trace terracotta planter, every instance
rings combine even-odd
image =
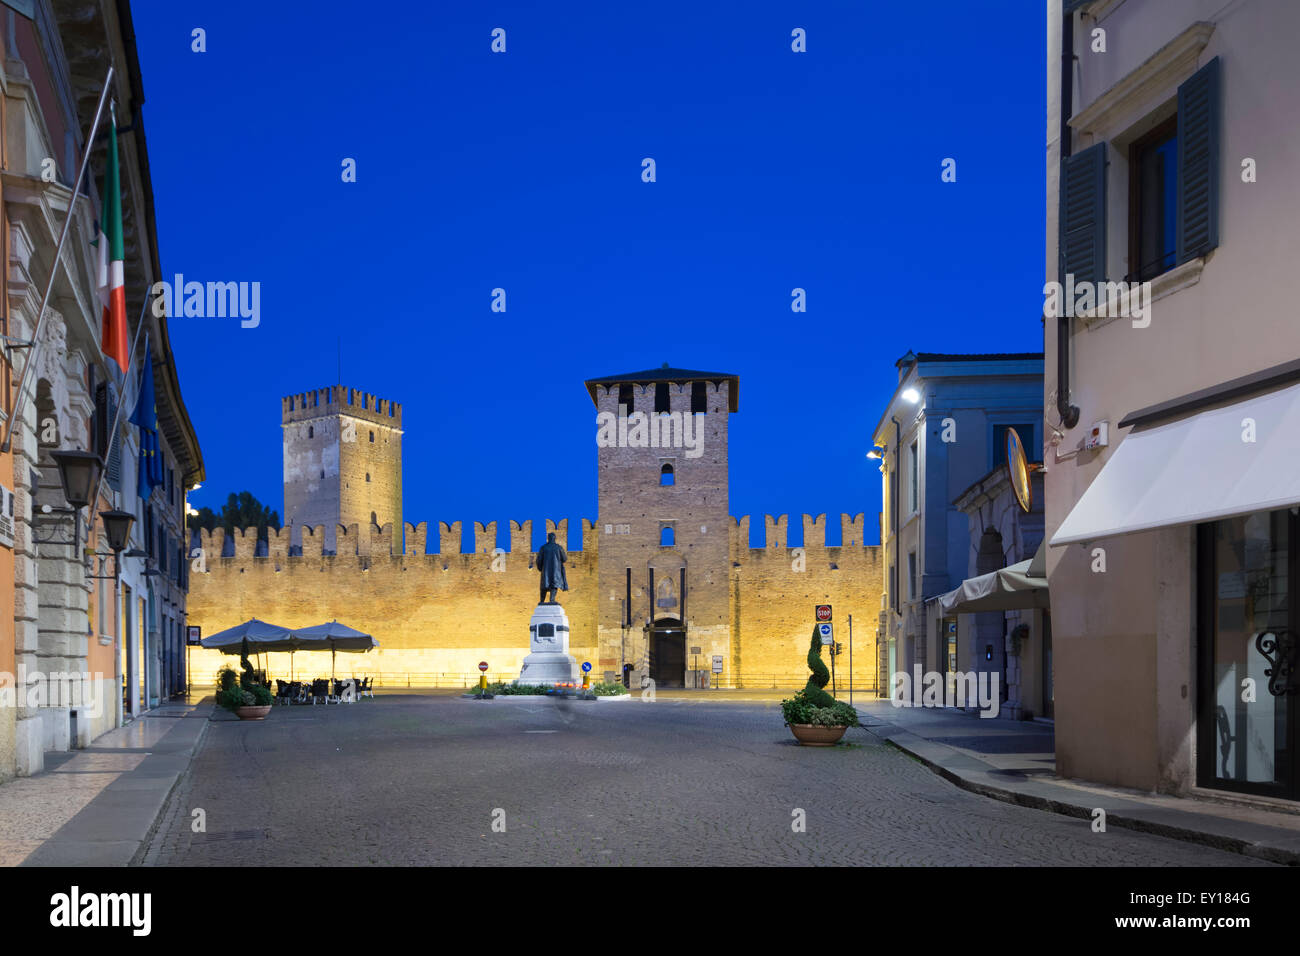
[[[235,711],[240,720],[262,720],[268,715],[271,709],[271,705],[251,705],[238,707]]]
[[[825,747],[833,746],[844,736],[848,726],[827,726],[796,724],[789,724],[791,732],[801,745]]]

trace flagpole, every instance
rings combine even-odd
[[[124,371],[122,388],[111,429],[108,433],[108,445],[105,452],[105,467],[101,468],[94,495],[91,500],[92,506],[91,521],[92,527],[94,520],[94,508],[98,507],[99,495],[107,469],[107,457],[111,455],[113,444],[116,438],[122,412],[126,404],[126,388],[129,383],[129,370],[142,332],[145,326],[145,316],[150,302],[149,291],[152,285],[145,292],[144,302],[134,337],[127,355],[127,367]]]
[[[6,423],[4,438],[0,445],[0,452],[10,452],[14,426],[26,394],[32,369],[35,365],[35,352],[45,320],[46,308],[62,263],[61,254],[74,216],[77,201],[93,147],[106,101],[109,97],[115,68],[110,66],[98,104],[69,201],[69,209],[56,246],[52,268],[46,284],[32,338],[32,353],[25,364],[9,419]]]

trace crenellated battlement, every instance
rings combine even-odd
[[[436,549],[431,550],[428,523],[404,523],[401,537],[391,523],[381,526],[337,525],[335,555],[387,556],[454,555],[467,554],[492,555],[497,549],[498,521],[473,522],[472,549],[463,551],[463,521],[437,522]],[[802,514],[803,545],[789,545],[789,514],[764,514],[764,544],[752,548],[749,537],[752,515],[734,517],[730,530],[733,555],[743,562],[746,552],[784,551],[801,546],[805,551],[876,548],[865,544],[865,513],[838,515],[841,529],[841,544],[826,544],[827,523],[836,516]],[[291,557],[292,526],[287,525],[280,529],[267,529],[265,554],[259,554],[257,529],[236,529],[228,536],[223,528],[199,531],[200,545],[208,557],[261,558],[287,559]],[[532,519],[508,521],[508,548],[501,549],[504,554],[532,553]],[[302,537],[302,558],[324,556],[325,526],[303,525],[300,529]],[[580,548],[569,553],[596,553],[599,543],[599,521],[583,518]],[[545,532],[555,532],[568,551],[569,518],[545,519]]]
[[[361,390],[335,385],[282,397],[282,425],[328,416],[344,414],[398,429],[402,427],[402,408],[400,404]]]
[[[747,551],[787,550],[792,547],[801,547],[805,549],[829,549],[879,547],[865,544],[865,513],[859,513],[855,515],[838,514],[841,531],[841,543],[837,545],[827,545],[828,514],[811,515],[805,514],[800,515],[803,534],[803,545],[793,546],[788,543],[789,515],[763,515],[764,543],[759,546],[750,546],[751,515],[745,515],[734,518],[731,530],[734,553],[742,555]]]

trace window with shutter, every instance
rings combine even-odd
[[[1218,246],[1220,107],[1221,72],[1219,58],[1215,58],[1178,88],[1178,144],[1177,260],[1180,264],[1203,255]]]
[[[115,440],[111,430],[117,414],[117,396],[108,383],[101,383],[96,387],[95,414],[95,425],[96,453],[105,460],[104,471],[104,479],[109,486],[117,491],[121,491],[121,461],[120,438]]]
[[[1059,253],[1061,280],[1065,281],[1065,275],[1073,274],[1075,285],[1084,282],[1100,283],[1106,280],[1106,242],[1105,189],[1106,145],[1103,141],[1067,158],[1063,164],[1060,197]]]

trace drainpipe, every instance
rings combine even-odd
[[[1069,125],[1072,109],[1073,44],[1074,40],[1073,21],[1074,13],[1063,12],[1061,66],[1060,124],[1059,142],[1060,154],[1060,174],[1058,178],[1058,199],[1063,182],[1066,163],[1072,152],[1072,132]],[[1077,426],[1081,411],[1070,402],[1070,370],[1069,365],[1072,318],[1064,314],[1057,318],[1057,410],[1064,428],[1068,429]],[[1059,271],[1064,270],[1064,249],[1058,249]],[[1066,277],[1062,274],[1059,278],[1063,283]]]
[[[901,577],[900,556],[898,543],[899,521],[899,506],[898,499],[901,492],[900,454],[901,438],[901,426],[896,417],[891,416],[891,420],[895,428],[895,448],[894,461],[896,480],[896,485],[891,496],[892,516],[891,536],[893,540],[894,552],[894,579],[890,584],[893,601],[893,611],[896,616],[900,613],[898,592],[899,588],[898,582]]]

